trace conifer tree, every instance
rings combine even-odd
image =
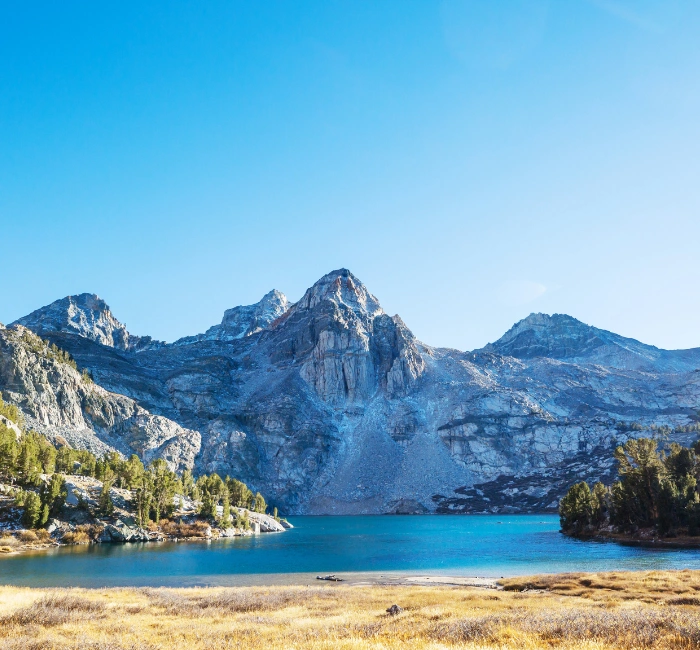
[[[266,512],[267,506],[265,500],[261,494],[257,492],[254,498],[253,505],[252,509],[256,512],[263,514]]]
[[[98,503],[98,511],[101,516],[107,517],[112,515],[114,511],[114,504],[111,497],[110,492],[114,479],[114,477],[111,470],[107,470],[104,475],[103,480],[103,484]]]
[[[24,499],[24,511],[22,517],[22,523],[28,528],[36,528],[39,524],[42,518],[43,513],[43,509],[40,496],[33,492],[28,492]]]
[[[65,480],[62,474],[54,473],[50,480],[42,488],[40,493],[42,504],[48,508],[48,515],[56,515],[61,509],[65,503],[67,492]]]

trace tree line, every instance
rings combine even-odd
[[[622,533],[633,533],[640,529],[655,529],[659,534],[669,536],[684,534],[691,536],[700,536],[700,441],[690,448],[672,442],[666,449],[659,449],[658,440],[646,438],[629,440],[615,450],[614,457],[617,463],[618,479],[610,487],[597,482],[592,489],[585,481],[572,486],[560,503],[559,511],[562,530],[573,535],[591,534],[611,526]]]
[[[26,431],[18,438],[15,431],[0,420],[0,480],[18,488],[15,492],[15,504],[24,508],[23,522],[29,529],[45,525],[49,518],[61,511],[67,497],[65,475],[74,474],[96,478],[104,483],[98,504],[98,514],[109,517],[115,508],[110,495],[110,488],[116,487],[132,491],[136,517],[140,526],[145,527],[152,521],[158,524],[162,518],[171,517],[176,507],[176,495],[189,498],[197,504],[199,515],[222,526],[248,527],[247,518],[237,512],[232,516],[231,508],[236,507],[263,513],[268,509],[265,500],[259,492],[254,494],[245,483],[230,477],[221,478],[217,473],[195,477],[189,469],[179,474],[170,470],[164,460],[156,459],[146,467],[135,453],[129,459],[125,459],[115,452],[109,452],[98,458],[87,450],[73,449],[67,446],[56,447],[41,435],[33,431]],[[4,403],[0,396],[0,413],[22,428],[21,412],[15,406]]]

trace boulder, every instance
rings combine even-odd
[[[150,537],[148,531],[137,527],[131,527],[119,519],[112,523],[107,523],[100,537],[100,541],[124,542],[145,542],[150,541]]]

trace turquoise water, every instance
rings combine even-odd
[[[296,528],[281,534],[265,534],[255,537],[203,542],[102,545],[58,548],[43,552],[0,559],[0,584],[40,586],[199,585],[228,585],[303,581],[321,573],[407,573],[491,577],[548,572],[579,571],[700,568],[700,552],[693,550],[660,550],[621,546],[611,543],[583,542],[566,538],[558,532],[558,517],[546,515],[478,516],[403,516],[297,517],[289,518]]]

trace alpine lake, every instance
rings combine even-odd
[[[634,570],[700,569],[700,550],[646,548],[568,538],[560,533],[557,515],[466,515],[381,516],[301,516],[288,518],[295,527],[283,533],[207,541],[69,546],[0,558],[0,584],[37,587],[188,586],[222,586],[308,583],[318,575],[335,573],[342,577],[413,575],[498,578],[508,576],[547,573]]]

